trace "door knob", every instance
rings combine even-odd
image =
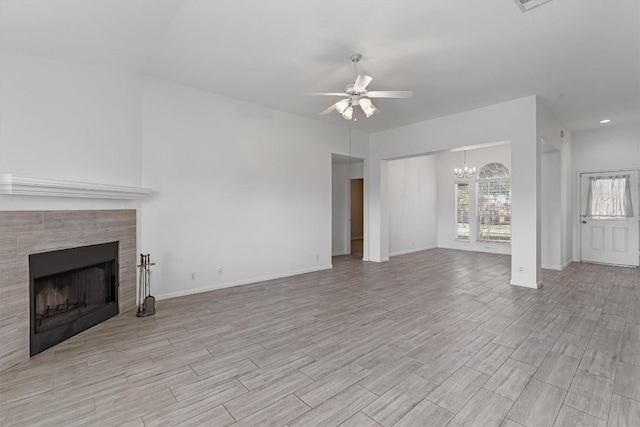
[[[580,221],[583,223],[581,224],[585,224],[588,222],[585,220]]]

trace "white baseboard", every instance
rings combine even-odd
[[[477,242],[471,242],[457,241],[453,244],[447,243],[441,243],[437,245],[438,248],[476,252],[483,253],[488,253],[502,255],[511,255],[511,247],[510,243],[502,243],[488,242],[480,244]]]
[[[349,253],[345,251],[341,251],[337,252],[333,252],[332,255],[333,256],[337,256],[348,255]]]
[[[541,267],[543,269],[559,271],[561,271],[568,267],[568,266],[574,261],[570,260],[568,261],[562,265],[558,265],[542,264]]]
[[[413,248],[409,250],[400,251],[392,253],[389,254],[390,257],[408,254],[411,253],[423,251],[437,248],[437,246],[429,246],[427,247]]]
[[[516,286],[521,287],[532,289],[539,289],[543,286],[542,285],[539,281],[538,283],[532,282],[515,282],[511,279],[510,283],[512,286]]]
[[[259,282],[277,279],[304,274],[333,268],[332,264],[321,266],[278,274],[243,280],[235,282],[219,284],[210,286],[163,294],[155,296],[156,300],[161,300],[178,297],[201,293],[238,286],[257,283]]]

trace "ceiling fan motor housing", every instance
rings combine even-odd
[[[352,83],[345,86],[345,93],[349,95],[353,95],[366,96],[367,91],[368,92],[365,88],[365,90],[360,92],[356,92],[354,89],[354,83]]]

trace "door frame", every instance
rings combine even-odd
[[[584,174],[597,174],[602,173],[604,174],[634,171],[638,173],[638,193],[634,195],[637,199],[638,210],[640,210],[640,168],[635,168],[632,167],[628,168],[611,169],[589,170],[576,171],[576,178],[577,182],[576,189],[576,205],[577,209],[576,216],[577,217],[576,228],[574,228],[574,237],[577,235],[579,257],[578,262],[582,262],[582,231],[581,227],[582,215],[582,181],[581,176]],[[640,268],[626,265],[618,265],[618,266],[630,268]],[[640,217],[640,211],[636,214]],[[605,265],[616,265],[614,264],[602,264]],[[592,262],[586,261],[593,264],[598,264]],[[639,225],[639,231],[640,229],[640,223]],[[638,255],[640,259],[640,253]]]
[[[352,178],[347,177],[346,189],[347,197],[346,203],[347,209],[347,219],[346,224],[347,222],[346,233],[346,255],[351,255],[351,182]]]

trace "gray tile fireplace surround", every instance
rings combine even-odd
[[[29,319],[29,255],[37,253],[110,242],[119,240],[119,309],[122,314],[136,306],[136,210],[84,210],[82,211],[0,211],[0,372],[29,359],[30,324]]]

